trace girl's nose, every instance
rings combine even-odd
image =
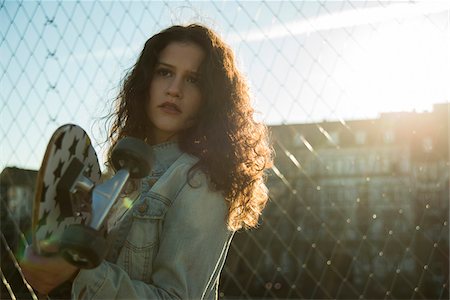
[[[173,80],[171,80],[167,88],[167,94],[172,97],[177,98],[181,98],[182,96],[182,80],[181,78],[173,77]]]

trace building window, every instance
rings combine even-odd
[[[394,131],[390,130],[388,130],[384,132],[384,141],[386,144],[390,144],[394,142],[395,140],[395,135]]]
[[[366,142],[367,136],[366,132],[360,130],[355,133],[355,140],[356,144],[361,145],[365,144]]]
[[[329,134],[329,140],[330,144],[335,145],[339,145],[339,133],[336,131],[331,131]]]
[[[427,137],[422,140],[422,148],[424,152],[428,153],[432,152],[433,148],[433,141],[431,137]]]
[[[301,146],[303,145],[302,136],[300,133],[295,133],[294,135],[293,142],[294,146]]]

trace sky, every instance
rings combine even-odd
[[[106,115],[122,78],[127,70],[132,67],[146,39],[158,31],[172,24],[196,21],[208,25],[218,32],[234,50],[239,67],[247,77],[258,119],[269,124],[285,124],[339,120],[376,118],[381,112],[398,111],[430,111],[434,103],[448,102],[450,93],[450,32],[449,25],[450,1],[417,1],[413,2],[375,1],[304,1],[238,2],[234,1],[160,2],[118,1],[104,2],[94,1],[34,2],[3,1],[0,5],[0,30],[1,34],[0,79],[2,87],[0,91],[1,148],[0,169],[12,165],[27,168],[38,168],[48,140],[53,130],[65,123],[75,123],[83,126],[92,137],[100,154],[103,150],[102,143],[105,138],[105,127],[101,117]]]

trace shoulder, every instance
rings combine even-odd
[[[165,173],[155,185],[152,190],[174,201],[176,199],[180,197],[193,197],[200,196],[210,198],[217,198],[225,202],[224,198],[221,192],[214,190],[208,177],[204,172],[198,169],[192,169],[199,159],[197,157],[184,153],[183,153]]]
[[[154,187],[155,192],[163,196],[171,201],[171,209],[169,209],[169,214],[177,215],[176,219],[180,222],[183,220],[189,223],[189,226],[201,227],[208,226],[216,227],[218,226],[226,228],[226,216],[228,209],[225,199],[222,193],[211,188],[210,179],[200,170],[195,170],[190,173],[191,168],[198,162],[198,158],[184,153],[165,174],[162,179],[158,181],[159,185]]]
[[[198,198],[197,202],[202,202],[202,200],[213,199],[217,199],[224,203],[224,198],[222,193],[213,189],[211,182],[209,178],[202,170],[198,169],[192,169],[199,159],[197,157],[187,154],[183,154],[173,171],[173,175],[180,181],[181,185],[179,185],[180,188],[177,193],[176,198],[185,197],[189,196]]]

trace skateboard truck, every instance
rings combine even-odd
[[[91,212],[91,217],[88,225],[77,224],[69,225],[65,230],[61,238],[60,253],[68,261],[81,268],[93,268],[100,264],[106,253],[106,238],[102,229],[111,209],[120,195],[129,178],[142,178],[148,174],[152,166],[151,148],[141,140],[131,137],[127,137],[118,141],[111,154],[113,166],[117,171],[113,177],[101,184],[96,185],[84,175],[87,167],[82,164],[78,159],[73,158],[57,186],[57,192],[56,201],[60,204],[61,212],[65,217],[80,216],[82,212]]]
[[[78,159],[75,156],[70,162],[67,168],[56,187],[56,203],[59,204],[61,216],[66,218],[80,216],[82,212],[89,212],[90,210],[88,206],[90,201],[89,202],[90,193],[94,188],[94,183],[88,178],[85,175],[87,167]]]

